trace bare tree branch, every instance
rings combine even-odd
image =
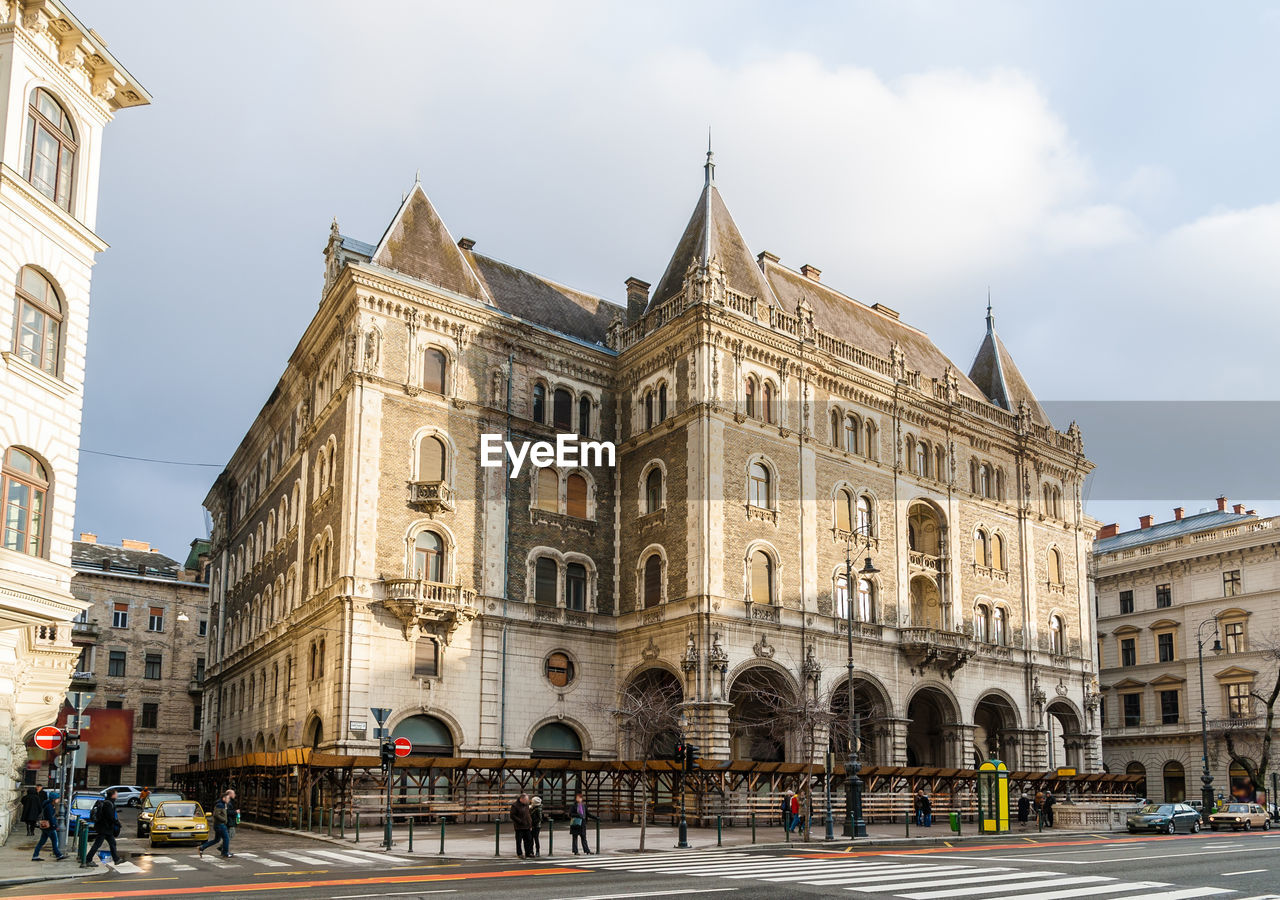
[[[682,690],[677,683],[658,678],[649,678],[634,682],[621,692],[617,705],[607,710],[614,718],[620,731],[627,736],[637,757],[646,764],[640,776],[642,789],[641,822],[639,850],[644,852],[647,828],[648,782],[647,762],[661,749],[661,743],[670,736],[679,734],[683,700]]]

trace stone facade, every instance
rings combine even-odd
[[[1268,695],[1278,674],[1275,653],[1280,623],[1280,518],[1259,518],[1253,511],[1219,498],[1218,509],[1186,517],[1180,507],[1172,521],[1157,524],[1145,516],[1140,529],[1119,533],[1109,525],[1095,546],[1099,649],[1104,706],[1103,753],[1108,772],[1144,775],[1147,796],[1154,801],[1201,799],[1204,745],[1200,707],[1206,708],[1209,774],[1214,797],[1272,789],[1274,784],[1252,784],[1265,709],[1253,692]],[[1203,659],[1203,698],[1201,692],[1201,655]]]
[[[0,317],[0,464],[4,464],[5,496],[16,480],[24,497],[43,496],[39,522],[29,516],[30,505],[5,510],[4,521],[22,520],[22,528],[0,534],[0,842],[7,835],[26,761],[25,741],[41,726],[52,723],[66,691],[75,660],[69,622],[84,606],[70,593],[72,544],[91,271],[95,255],[107,247],[95,233],[100,150],[104,129],[118,109],[150,103],[149,96],[107,51],[103,42],[56,0],[39,3],[0,1],[0,268],[0,295],[6,298]],[[38,119],[41,155],[33,168],[32,143]]]
[[[857,701],[866,732],[865,762],[962,766],[995,751],[1017,768],[1100,767],[1087,555],[1095,526],[1081,512],[1080,487],[1090,468],[1078,429],[1054,431],[989,320],[969,377],[888,307],[862,304],[824,285],[816,268],[792,271],[768,253],[752,256],[723,204],[709,157],[703,193],[657,289],[630,278],[626,309],[493,260],[453,237],[416,183],[376,247],[331,231],[320,308],[290,358],[284,375],[205,501],[214,520],[210,668],[203,751],[207,757],[303,744],[343,752],[375,752],[370,707],[391,707],[390,728],[438,754],[632,756],[607,713],[621,688],[642,677],[680,686],[693,738],[706,757],[800,758],[808,751],[796,734],[765,740],[743,728],[763,687],[784,695],[833,689],[844,681],[847,635],[840,578],[847,552],[874,565],[854,622]],[[616,464],[545,470],[481,467],[481,434],[521,443],[571,433],[617,445]]]

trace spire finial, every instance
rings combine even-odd
[[[708,146],[704,168],[705,174],[705,185],[708,186],[714,184],[714,172],[715,166],[712,148],[712,141],[711,128],[709,125],[708,130]]]
[[[415,185],[420,185],[420,169],[415,169]]]
[[[991,295],[990,286],[988,288],[986,319],[988,333],[994,333],[994,319],[992,311]]]

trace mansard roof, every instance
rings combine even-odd
[[[1015,414],[1021,402],[1026,402],[1035,421],[1048,426],[1050,421],[995,330],[993,316],[988,305],[986,334],[971,367],[969,376],[990,402]]]
[[[714,165],[712,153],[708,150],[703,190],[686,227],[666,268],[650,298],[650,308],[659,305],[680,292],[684,278],[689,269],[714,260],[724,269],[726,282],[730,289],[755,297],[763,304],[773,301],[772,293],[754,257],[733,220],[714,182]]]

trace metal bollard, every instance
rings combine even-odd
[[[358,846],[360,839],[360,817],[358,811],[355,816],[354,822],[355,830],[355,841]]]
[[[905,836],[909,838],[910,836],[911,812],[909,811],[904,814],[905,832]]]
[[[554,837],[554,819],[549,817],[548,817],[547,822],[548,842],[547,846],[548,850],[547,855],[549,857],[553,855]]]
[[[327,829],[327,836],[331,839],[333,832],[333,815],[334,811],[332,806],[329,811]]]
[[[717,845],[718,847],[722,846],[722,816],[717,815]]]
[[[87,865],[88,837],[88,822],[84,819],[80,819],[77,824],[76,833],[78,862],[82,865]]]
[[[413,827],[414,823],[413,816],[410,816],[408,822],[408,852],[412,853],[413,849]]]
[[[307,831],[312,831],[312,824],[313,808],[309,805],[307,809]]]
[[[751,842],[754,846],[756,842],[756,817],[753,810],[750,817],[751,835]]]
[[[600,827],[600,822],[599,818],[595,818],[595,851],[597,854],[601,852]]]
[[[446,817],[441,815],[440,820],[440,833],[439,852],[442,856],[445,852],[445,833]]]
[[[500,823],[499,819],[495,818],[495,858],[500,856]]]
[[[345,839],[345,822],[347,815],[347,810],[344,806],[341,811],[340,820],[340,839]]]

